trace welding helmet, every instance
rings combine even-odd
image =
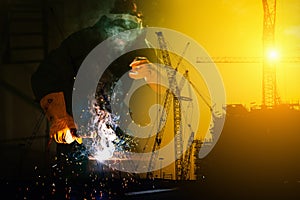
[[[106,23],[104,28],[107,37],[112,37],[111,39],[115,41],[120,49],[124,49],[125,46],[133,42],[137,38],[141,35],[142,31],[142,23],[141,14],[137,10],[136,4],[134,0],[115,0],[114,6],[111,10],[109,14],[106,15],[108,24]]]
[[[135,2],[135,0],[115,0],[114,6],[113,7],[110,11],[110,13],[107,17],[111,20],[111,26],[115,26],[119,27],[124,30],[134,29],[138,28],[142,28],[142,17],[141,13],[137,11],[137,6]]]
[[[135,2],[135,0],[115,0],[114,5],[110,12],[110,13],[115,14],[129,14],[137,16],[141,15],[140,14],[137,10],[137,6]]]

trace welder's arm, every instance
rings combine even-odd
[[[168,83],[167,82],[168,79],[166,74],[161,70],[159,70],[159,67],[155,64],[150,62],[147,58],[143,57],[136,57],[138,58],[134,59],[130,66],[132,68],[130,72],[129,73],[129,77],[133,79],[144,79],[152,89],[156,92],[160,94],[164,94],[166,92]]]
[[[73,119],[66,111],[66,107],[63,92],[59,92],[55,93],[51,93],[45,96],[40,100],[40,104],[45,113],[45,114],[47,118],[50,123],[50,139],[53,139],[58,143],[70,144],[76,140],[80,145],[82,143],[82,139],[76,136],[75,134],[76,126]]]

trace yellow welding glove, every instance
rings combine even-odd
[[[75,141],[75,140],[80,144],[82,143],[82,139],[76,136],[74,130],[78,129],[77,128],[72,117],[66,111],[66,107],[63,92],[59,92],[55,93],[51,93],[45,96],[41,99],[40,104],[45,113],[45,114],[47,118],[50,123],[50,139],[54,139],[57,143],[69,144]]]

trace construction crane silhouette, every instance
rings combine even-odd
[[[158,159],[159,150],[161,146],[164,134],[165,128],[165,124],[172,105],[173,111],[173,118],[174,126],[173,124],[174,138],[175,168],[175,180],[189,180],[190,178],[191,162],[195,140],[195,133],[192,128],[191,124],[187,124],[188,132],[188,136],[186,139],[186,144],[184,145],[183,137],[182,120],[181,113],[182,105],[181,101],[192,101],[192,99],[188,97],[181,96],[181,91],[185,83],[188,82],[190,97],[191,95],[191,89],[192,87],[209,109],[213,116],[214,116],[213,106],[209,102],[200,92],[196,86],[190,81],[189,76],[189,71],[185,70],[181,78],[178,82],[176,76],[180,64],[183,59],[183,56],[189,46],[188,42],[185,48],[175,67],[173,67],[165,39],[162,32],[156,32],[158,40],[159,46],[159,52],[165,69],[167,73],[169,87],[167,90],[162,104],[165,111],[165,115],[160,118],[158,122],[158,131],[155,136],[154,144],[153,145],[148,167],[147,178],[153,178],[153,170],[159,158]]]
[[[264,57],[197,57],[196,59],[196,63],[224,63],[222,64],[231,63],[263,63],[264,61]],[[295,63],[300,62],[300,57],[282,57],[276,62],[283,63]]]
[[[172,104],[173,106],[174,134],[175,169],[175,180],[187,180],[191,177],[189,175],[190,169],[192,149],[192,145],[194,140],[194,133],[190,124],[188,127],[190,132],[187,143],[188,147],[185,153],[183,147],[183,141],[181,113],[181,97],[180,91],[187,79],[189,82],[187,69],[179,83],[177,83],[176,76],[179,64],[182,60],[181,56],[175,68],[175,69],[171,67],[172,65],[170,57],[164,37],[162,32],[156,32],[160,49],[161,57],[166,70],[168,79],[169,89],[167,89],[163,103],[163,107],[166,113],[164,117],[159,120],[158,130],[161,130],[156,133],[154,143],[152,148],[152,152],[149,163],[147,177],[149,178],[153,178],[153,170],[156,162],[158,158],[159,149],[161,145],[164,133],[165,127],[165,122]],[[189,42],[184,50],[183,54],[184,54],[189,44]],[[189,98],[185,98],[185,100],[189,101]]]
[[[276,69],[275,62],[271,62],[266,55],[269,51],[274,49],[275,43],[275,29],[276,7],[276,0],[262,0],[264,14],[263,25],[263,49],[264,55],[260,57],[197,57],[196,63],[263,63],[262,94],[263,92],[262,107],[267,108],[273,108],[280,104],[280,99],[277,92],[276,79]],[[167,92],[163,105],[167,113],[170,108],[172,102],[173,102],[174,116],[174,127],[175,149],[175,174],[176,180],[184,180],[188,179],[188,173],[190,165],[190,156],[191,148],[188,149],[185,155],[183,155],[183,145],[181,129],[181,109],[180,100],[178,99],[179,93],[178,85],[175,78],[175,74],[177,70],[178,64],[175,70],[167,70],[169,84],[171,87]],[[164,130],[163,124],[163,120],[161,120],[159,126],[159,131],[156,135],[149,164],[147,176],[150,177],[153,175],[151,171],[154,167],[158,154],[158,150],[161,144]],[[162,32],[156,32],[157,35],[164,65],[172,67],[170,58]],[[279,62],[291,63],[300,62],[300,57],[287,57],[279,59]],[[193,141],[194,133],[192,132],[188,141],[189,146]],[[187,71],[185,75],[187,79]],[[212,110],[211,106],[207,104]]]
[[[275,33],[276,11],[276,0],[262,0],[264,14],[263,25],[263,49],[264,55],[261,57],[208,57],[197,57],[196,60],[197,63],[262,63],[263,67],[262,88],[262,108],[273,108],[280,104],[280,98],[278,94],[277,88],[276,77],[276,63],[271,61],[268,57],[268,54],[275,50]],[[275,62],[288,63],[293,63],[300,62],[300,57],[284,57]]]
[[[173,100],[174,118],[174,128],[175,150],[175,174],[176,180],[182,180],[182,170],[183,164],[182,166],[183,160],[182,156],[183,151],[182,138],[181,115],[181,106],[179,98],[179,90],[176,79],[176,72],[174,69],[170,69],[169,66],[172,66],[170,56],[168,52],[166,43],[163,36],[162,32],[156,32],[158,38],[158,42],[160,46],[160,51],[163,63],[166,67],[165,68],[167,72],[168,80],[170,88],[166,92],[165,101],[164,99],[163,107],[165,110],[167,116],[168,116],[168,112],[170,108],[171,103]],[[152,171],[158,156],[158,151],[160,147],[162,140],[165,127],[164,122],[166,120],[161,119],[159,122],[158,131],[155,137],[154,145],[153,146],[148,169],[147,177],[150,178],[153,176]]]
[[[263,69],[262,92],[263,101],[262,99],[262,105],[267,108],[272,108],[277,105],[279,104],[279,97],[277,92],[276,79],[276,67],[274,62],[269,62],[266,57],[267,53],[270,51],[274,50],[275,42],[275,30],[276,8],[276,0],[262,0],[264,12],[263,29],[263,51],[265,55],[264,57],[263,64]]]

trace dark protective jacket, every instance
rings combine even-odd
[[[110,26],[110,19],[104,15],[95,25],[84,29],[72,34],[62,42],[60,46],[56,49],[54,49],[40,65],[31,78],[32,89],[38,102],[46,95],[55,92],[63,92],[65,100],[67,113],[72,115],[72,94],[74,82],[74,79],[82,63],[89,53],[99,44],[107,38],[104,28],[106,26]],[[96,90],[99,96],[104,96],[110,95],[109,93],[112,85],[126,72],[130,70],[129,64],[138,56],[146,56],[151,62],[156,62],[156,55],[154,49],[142,49],[129,52],[121,56],[111,63],[100,79],[97,90]],[[74,157],[78,160],[77,156],[73,155],[82,154],[81,145],[79,147],[74,141],[71,145],[61,144],[57,144],[57,151],[67,153],[70,157]],[[138,39],[137,42],[145,42],[143,33]],[[121,130],[119,134],[119,135],[123,135]],[[111,98],[104,98],[107,101]],[[122,93],[125,94],[126,90]],[[63,163],[65,161],[59,161]]]
[[[65,99],[67,112],[72,115],[72,91],[74,82],[77,72],[87,55],[99,44],[107,38],[104,27],[110,25],[110,19],[103,15],[98,22],[94,26],[86,28],[70,35],[69,37],[64,40],[58,48],[49,53],[46,59],[41,63],[36,71],[32,76],[31,82],[33,91],[37,101],[40,101],[46,94],[63,91]],[[113,62],[108,68],[103,75],[102,80],[107,83],[98,84],[106,88],[98,88],[97,91],[105,93],[112,86],[113,82],[117,81],[125,72],[130,70],[129,64],[130,64],[136,56],[146,56],[151,62],[156,62],[156,57],[154,49],[146,49],[144,50],[138,50],[124,54]],[[145,42],[143,33],[138,39],[137,42]]]

